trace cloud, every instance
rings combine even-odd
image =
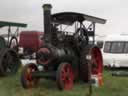
[[[42,13],[42,7],[41,9],[42,4],[40,0],[15,0],[11,1],[13,0],[0,0],[0,7],[1,5],[0,12],[1,12],[0,17],[1,20],[9,21],[22,22],[27,23],[28,25],[28,29],[44,29],[37,26],[41,25],[43,20],[42,21],[43,17],[42,15],[43,11]]]
[[[43,28],[43,17],[42,4],[47,3],[51,3],[53,7],[52,10],[53,13],[65,11],[70,11],[79,12],[95,16],[104,18],[108,20],[107,24],[105,25],[97,25],[97,33],[100,34],[107,34],[112,32],[119,31],[126,31],[126,30],[128,23],[127,24],[128,19],[128,15],[127,11],[128,9],[128,5],[127,7],[128,1],[126,0],[0,0],[0,13],[1,11],[0,18],[1,20],[21,22],[27,23],[28,25],[27,31],[28,30],[42,30]]]

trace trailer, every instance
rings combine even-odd
[[[20,31],[19,40],[19,52],[18,52],[21,58],[34,58],[32,55],[36,52],[37,52],[39,48],[43,46],[44,43],[43,38],[43,32],[37,31],[22,31],[21,33]]]
[[[126,68],[124,67],[128,68],[128,58],[127,60],[128,56],[128,35],[126,34],[112,34],[114,35],[109,35],[104,38],[103,44],[103,48],[101,49],[102,51],[104,62],[104,66],[111,68]]]

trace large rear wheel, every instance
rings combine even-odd
[[[91,57],[91,62],[90,60],[91,66],[91,74],[94,75],[102,74],[103,70],[103,64],[102,55],[100,49],[97,47],[95,47],[90,50],[91,52],[90,51]]]
[[[12,75],[16,73],[17,72],[20,65],[20,60],[17,53],[12,49],[6,48],[4,48],[0,50],[0,75],[3,76]]]
[[[63,63],[61,64],[60,64],[57,70],[56,80],[58,88],[61,90],[68,90],[72,89],[74,80],[74,75],[73,70],[71,64],[67,63]]]
[[[81,55],[81,60],[80,69],[80,73],[81,79],[85,82],[89,82],[91,78],[91,75],[95,75],[102,74],[103,68],[103,64],[102,55],[100,50],[97,46],[91,45],[89,45],[84,48],[83,49]]]

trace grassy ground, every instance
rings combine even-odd
[[[86,96],[86,95],[88,91],[87,85],[81,82],[76,82],[73,89],[70,91],[59,91],[56,87],[56,86],[55,82],[47,80],[41,80],[38,87],[32,89],[26,90],[21,87],[20,80],[20,73],[17,73],[17,75],[10,77],[8,77],[0,78],[0,96]],[[93,92],[92,96],[128,96],[128,77],[112,77],[110,72],[109,71],[105,71],[104,74],[104,86],[101,88],[93,88]]]

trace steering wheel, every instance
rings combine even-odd
[[[63,41],[65,37],[64,34],[64,32],[59,31],[57,34],[57,38],[59,41]]]
[[[78,28],[75,34],[74,35],[76,41],[78,45],[85,44],[87,44],[89,39],[88,36],[87,31],[83,28]]]
[[[14,35],[10,40],[9,44],[9,48],[11,48],[15,50],[17,53],[18,51],[18,41],[16,37]]]

